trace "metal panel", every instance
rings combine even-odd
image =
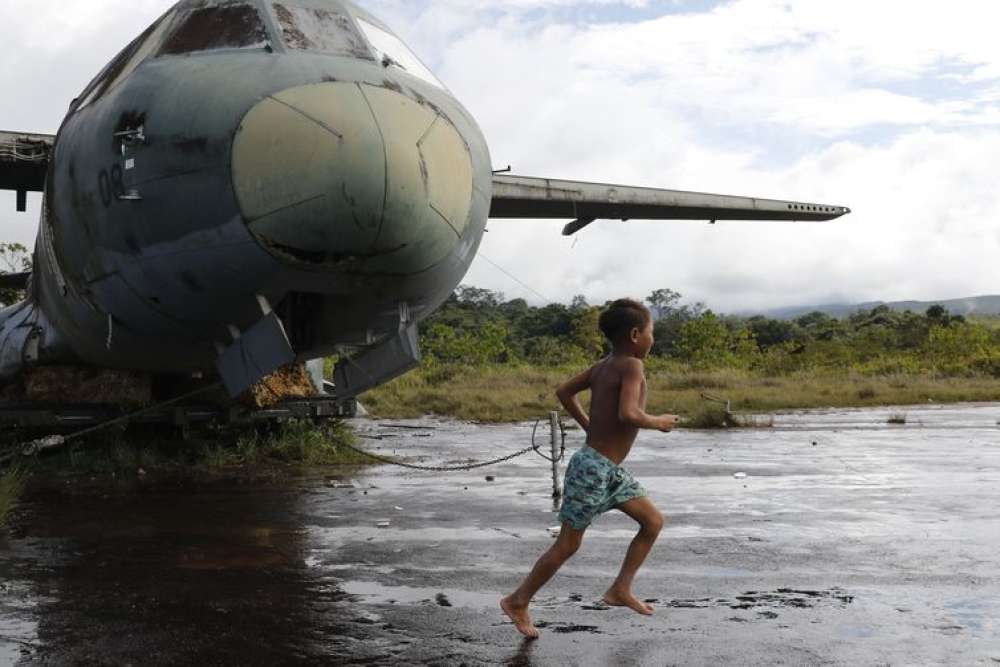
[[[340,362],[335,370],[335,388],[336,396],[339,400],[352,399],[371,389],[411,370],[419,365],[421,357],[419,347],[417,326],[413,324],[400,331],[396,336],[387,339],[380,344],[355,358]]]
[[[540,219],[549,218],[576,219],[584,222],[595,219],[690,220],[750,220],[825,221],[850,213],[847,207],[782,200],[776,200],[681,191],[503,175],[495,175],[493,179],[493,197],[490,218],[517,218]]]
[[[227,390],[231,396],[237,396],[279,368],[294,361],[295,355],[280,321],[275,314],[271,313],[247,331],[237,340],[227,348],[217,361],[217,366]]]
[[[0,289],[10,289],[23,290],[27,288],[29,280],[31,276],[31,272],[20,272],[18,273],[0,273]]]

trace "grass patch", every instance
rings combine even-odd
[[[714,403],[706,403],[706,404],[685,418],[681,425],[682,428],[695,429],[721,429],[726,428],[732,425],[730,416],[724,406]]]
[[[217,469],[245,465],[258,465],[274,462],[305,466],[327,466],[371,464],[372,460],[352,450],[348,446],[357,446],[357,439],[351,429],[344,423],[337,422],[319,427],[306,422],[291,422],[264,433],[258,431],[244,434],[231,444],[217,444],[206,449],[202,463],[208,468]]]
[[[7,519],[11,513],[16,507],[20,493],[23,487],[23,476],[21,472],[15,469],[7,472],[0,477],[0,528],[4,527]]]
[[[22,463],[41,473],[62,473],[128,477],[156,472],[183,472],[191,469],[212,472],[247,466],[280,474],[281,469],[348,465],[371,464],[372,460],[349,449],[347,445],[356,446],[357,440],[351,428],[342,421],[319,425],[304,421],[294,421],[283,424],[235,429],[207,429],[183,438],[171,430],[134,428],[127,431],[112,430],[94,435],[86,439],[72,442],[60,449]]]
[[[939,403],[1000,401],[1000,382],[989,376],[945,377],[932,373],[907,373],[865,374],[851,369],[811,369],[776,375],[737,369],[693,372],[683,365],[655,360],[647,365],[649,413],[674,413],[689,418],[688,426],[703,419],[714,420],[701,396],[706,391],[730,400],[733,413],[771,413],[784,410],[841,407],[869,407]],[[554,392],[557,386],[580,371],[579,367],[537,367],[524,365],[448,366],[437,364],[431,368],[421,368],[364,395],[361,400],[373,415],[384,418],[415,418],[433,414],[469,421],[498,422],[531,421],[560,408]]]
[[[755,429],[773,427],[773,417],[762,415],[735,414],[727,411],[725,407],[717,403],[706,403],[685,418],[681,425],[682,428],[705,430],[732,428]]]

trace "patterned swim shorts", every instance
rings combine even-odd
[[[569,523],[574,529],[583,530],[597,517],[633,499],[646,496],[647,492],[626,470],[613,462],[589,446],[586,446],[572,456],[565,475],[564,490],[564,497],[559,517],[561,521]]]

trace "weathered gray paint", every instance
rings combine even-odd
[[[295,360],[295,353],[288,340],[282,324],[274,313],[270,313],[245,332],[222,353],[216,363],[224,384],[231,395],[239,395],[248,389],[270,372]]]

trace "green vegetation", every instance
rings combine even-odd
[[[11,470],[0,477],[0,528],[3,528],[10,513],[15,509],[23,484],[23,477],[19,470]]]
[[[357,440],[350,428],[340,421],[321,428],[305,422],[293,422],[266,433],[256,432],[244,434],[231,445],[221,444],[209,447],[204,452],[203,464],[212,469],[246,465],[259,465],[267,463],[278,463],[308,466],[326,466],[371,464],[372,460],[348,448],[348,444],[355,447]]]
[[[727,412],[724,406],[714,403],[705,403],[692,413],[688,414],[681,425],[683,428],[696,429],[717,429],[729,427],[738,425],[733,420],[731,414]]]
[[[210,473],[237,467],[248,467],[277,473],[283,470],[343,465],[371,464],[371,460],[349,449],[345,445],[355,445],[356,439],[350,428],[341,422],[317,426],[307,422],[292,422],[265,429],[209,430],[182,438],[176,433],[150,429],[113,430],[76,441],[25,464],[39,472],[123,476],[161,472],[192,470]]]
[[[0,274],[24,272],[30,271],[32,266],[31,257],[27,247],[18,243],[12,243],[0,242]],[[0,307],[10,305],[24,299],[23,290],[0,288]]]
[[[688,424],[717,424],[719,410],[703,401],[704,391],[729,399],[736,414],[816,407],[902,405],[932,402],[993,401],[1000,399],[1000,324],[997,318],[965,319],[935,305],[923,314],[893,311],[884,306],[839,319],[815,312],[790,321],[717,315],[700,304],[681,305],[679,293],[658,289],[647,300],[656,316],[656,342],[647,364],[650,411],[674,411],[689,418]],[[462,419],[503,422],[538,418],[558,406],[553,393],[557,385],[608,351],[595,325],[600,311],[577,296],[569,306],[555,304],[535,309],[522,300],[505,301],[499,293],[463,286],[422,326],[421,339],[426,359],[419,369],[363,396],[363,402],[375,415],[400,418],[436,414]]]

